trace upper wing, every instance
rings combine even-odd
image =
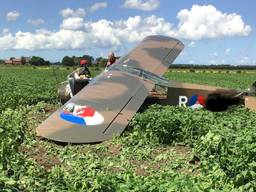
[[[136,47],[128,54],[120,59],[118,61],[115,65],[122,65],[124,64],[131,67],[138,68],[142,69],[160,76],[164,74],[167,70],[169,66],[176,58],[183,49],[184,47],[183,43],[179,40],[163,36],[148,36]]]
[[[37,128],[37,135],[56,141],[78,143],[86,143],[103,141],[113,137],[113,135],[122,133],[129,121],[137,111],[143,103],[149,92],[154,87],[154,82],[152,81],[155,77],[150,78],[151,74],[145,74],[145,71],[137,70],[140,68],[148,70],[148,65],[157,69],[149,72],[153,72],[157,71],[162,73],[163,69],[167,67],[167,63],[165,59],[169,57],[171,48],[177,46],[177,41],[173,40],[167,39],[168,43],[160,41],[160,45],[157,45],[156,41],[149,38],[142,42],[143,47],[134,49],[141,53],[139,57],[134,57],[135,53],[134,50],[123,59],[123,58],[115,65],[130,65],[128,66],[135,70],[128,70],[124,71],[114,67],[107,72],[104,72],[95,78],[94,78],[92,82],[84,88],[61,108],[54,113]],[[70,106],[74,107],[74,113],[66,113],[63,109]],[[158,49],[159,49],[158,53],[162,55],[157,58],[153,54],[152,49]],[[146,55],[147,49],[145,42],[152,42],[148,44],[150,50]],[[163,54],[160,50],[164,50],[164,45],[168,51]],[[149,63],[143,63],[143,58],[144,56]],[[80,114],[76,113],[80,110]],[[173,56],[170,57],[174,60]]]

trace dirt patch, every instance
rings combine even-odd
[[[160,147],[156,149],[151,152],[151,158],[154,158],[159,155],[165,153],[169,150],[171,149],[169,148],[160,148]]]
[[[112,167],[108,167],[107,170],[112,173],[120,173],[124,171],[124,170],[118,167],[110,166]]]
[[[107,154],[110,156],[115,156],[119,154],[122,148],[122,146],[121,145],[117,145],[109,144],[108,146],[108,150]]]
[[[135,173],[138,175],[145,176],[149,176],[149,173],[147,172],[146,171],[144,168],[138,167],[140,168],[135,169]]]
[[[109,143],[107,143],[106,146],[107,146],[107,150],[105,151],[99,151],[98,150],[97,155],[102,158],[103,157],[107,157],[116,156],[121,152],[122,148],[122,146],[120,145]]]
[[[192,149],[188,147],[181,145],[177,145],[173,147],[174,152],[182,158],[187,159],[188,157],[189,159],[192,152]]]
[[[53,166],[58,165],[62,162],[58,159],[58,157],[52,155],[48,155],[44,148],[42,147],[38,147],[38,149],[35,156],[33,158],[36,162],[42,166],[47,170],[50,170]]]
[[[138,175],[144,176],[148,176],[150,174],[146,171],[149,170],[149,171],[152,170],[156,171],[158,170],[165,165],[167,164],[165,163],[167,162],[163,161],[156,163],[151,163],[147,161],[133,160],[129,160],[129,162],[133,168],[135,173]]]
[[[55,112],[58,108],[58,106],[54,105],[47,104],[44,108],[44,111],[47,113],[51,113]]]
[[[46,170],[50,170],[53,166],[61,164],[61,163],[60,159],[56,156],[51,155],[47,154],[46,150],[41,146],[37,146],[36,145],[35,150],[32,151],[32,150],[25,146],[21,146],[19,149],[20,152],[26,155],[28,159],[32,159],[36,161],[39,165],[43,166]]]
[[[199,160],[197,159],[192,159],[195,161],[194,166],[192,165],[188,167],[187,166],[185,162],[192,164],[190,161],[191,161],[192,149],[188,147],[181,145],[175,145],[177,146],[160,147],[156,149],[154,149],[151,153],[149,161],[131,160],[129,160],[129,162],[132,166],[137,175],[147,176],[148,174],[147,170],[148,171],[158,171],[164,169],[169,166],[176,162],[177,158],[179,159],[183,159],[185,164],[180,164],[177,168],[173,167],[176,171],[186,175],[198,175],[199,173],[198,169],[197,168],[199,164]],[[156,157],[160,155],[163,155],[163,159],[156,160],[158,161],[156,162],[152,162],[152,159],[158,158]]]
[[[23,153],[24,154],[28,153],[29,149],[25,146],[21,145],[20,147],[19,145],[19,152]]]
[[[129,160],[129,162],[131,165],[137,167],[135,166],[139,166],[143,164],[144,162],[145,161],[133,160]]]
[[[177,170],[178,172],[184,175],[195,176],[196,176],[200,175],[200,171],[199,167],[190,168],[186,167],[182,168],[181,168]]]
[[[167,163],[167,161],[161,161],[157,163],[152,163],[148,165],[149,168],[153,170],[160,170],[161,168],[162,167],[166,165]]]
[[[159,155],[169,153],[173,153],[174,155],[167,158],[169,162],[170,161],[174,158],[179,157],[177,158],[185,159],[187,160],[191,158],[192,150],[191,148],[181,145],[175,145],[177,146],[173,146],[162,148],[158,148],[152,151],[151,154],[151,158],[153,159],[157,157]]]
[[[36,114],[28,113],[26,120],[27,122],[27,127],[25,129],[26,132],[35,134],[35,128],[42,122],[47,118],[47,115],[43,113],[41,114]]]

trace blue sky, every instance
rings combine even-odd
[[[240,64],[256,64],[256,47],[255,24],[256,14],[255,12],[256,2],[247,0],[238,0],[234,1],[222,0],[194,1],[182,0],[178,1],[160,0],[104,0],[100,1],[80,0],[1,0],[0,15],[0,58],[6,59],[10,57],[28,56],[37,55],[45,58],[51,61],[60,61],[64,55],[74,56],[73,55],[79,56],[85,54],[90,54],[95,57],[102,56],[106,56],[110,50],[115,51],[117,55],[122,55],[126,53],[140,41],[144,36],[152,34],[158,34],[176,37],[184,42],[186,47],[175,63],[184,63],[215,64],[224,63],[237,65]]]

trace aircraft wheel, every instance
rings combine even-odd
[[[58,96],[59,98],[61,103],[64,104],[71,98],[70,95],[71,92],[68,81],[64,81],[66,82],[62,82],[58,88]]]

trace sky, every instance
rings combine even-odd
[[[107,57],[108,52],[113,51],[119,56],[126,54],[144,38],[149,35],[163,35],[173,37],[179,39],[185,44],[185,48],[181,54],[174,63],[199,64],[221,64],[244,65],[256,65],[256,13],[255,9],[256,5],[256,1],[250,0],[238,0],[234,1],[226,0],[181,0],[177,1],[163,0],[102,0],[97,1],[85,0],[0,0],[1,4],[0,9],[0,59],[7,59],[11,57],[30,56],[34,55],[42,57],[53,62],[60,61],[65,56],[80,56],[87,54],[94,56],[95,58],[100,56]]]

